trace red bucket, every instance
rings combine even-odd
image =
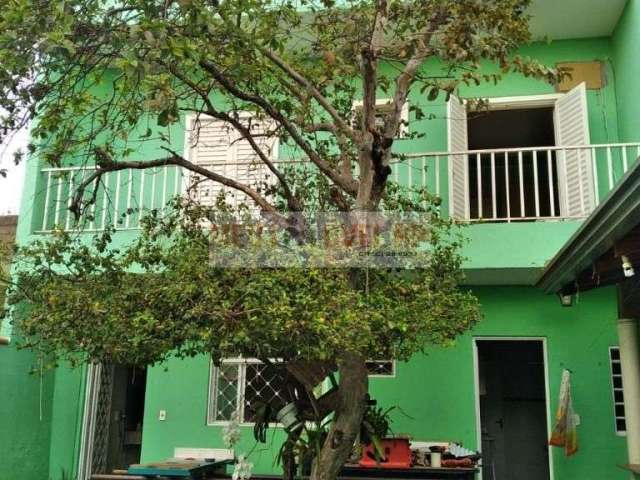
[[[359,463],[360,467],[373,468],[411,468],[411,452],[409,438],[388,438],[381,441],[385,456],[377,461],[375,447],[371,444],[364,446],[363,453]]]

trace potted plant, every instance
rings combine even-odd
[[[359,462],[359,466],[366,467],[399,468],[411,468],[411,452],[408,438],[390,436],[390,412],[396,408],[392,406],[386,410],[376,406],[374,401],[367,406],[361,426],[360,439],[363,446],[362,455]]]

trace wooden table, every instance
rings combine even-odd
[[[167,461],[144,464],[131,465],[128,470],[128,474],[141,477],[152,478],[175,478],[192,479],[197,480],[211,478],[212,475],[225,472],[227,464],[231,463],[231,460],[218,461],[172,460]]]
[[[456,479],[461,480],[473,480],[478,470],[477,468],[446,468],[416,467],[405,469],[381,468],[364,468],[356,466],[344,466],[338,477],[342,480],[359,480],[365,478],[382,478],[386,480],[401,480],[405,479],[428,480],[452,480]]]

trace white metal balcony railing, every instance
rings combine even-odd
[[[640,156],[640,143],[616,143],[575,146],[516,148],[433,153],[410,155],[409,161],[394,168],[393,178],[414,185],[411,174],[417,167],[424,171],[435,170],[434,183],[427,183],[438,196],[446,190],[445,201],[450,213],[460,219],[470,221],[508,222],[581,218],[587,217]],[[444,173],[448,178],[447,186],[440,184]]]
[[[597,206],[601,198],[610,191],[640,155],[640,142],[581,146],[523,148],[410,154],[392,165],[391,180],[403,185],[426,188],[443,199],[442,208],[461,220],[472,221],[506,222],[584,218]],[[213,182],[191,177],[179,167],[169,166],[146,170],[128,170],[106,173],[99,184],[95,182],[84,192],[87,200],[95,195],[95,201],[89,211],[89,216],[77,224],[69,210],[73,190],[87,178],[93,167],[46,168],[42,170],[41,202],[36,210],[35,231],[46,232],[57,226],[67,229],[100,230],[113,223],[117,229],[138,229],[145,211],[163,208],[168,200],[185,192],[188,186],[197,192],[198,200],[210,204],[219,186],[214,187]],[[244,178],[252,179],[246,163],[219,165],[207,166],[227,175],[242,173]],[[288,161],[279,163],[303,163]]]
[[[145,170],[125,170],[105,173],[99,183],[95,181],[85,190],[84,200],[94,199],[87,213],[78,224],[69,209],[76,189],[96,167],[78,167],[45,168],[41,170],[45,178],[42,189],[36,197],[44,198],[41,212],[35,211],[41,221],[36,222],[36,230],[42,232],[50,231],[55,228],[91,230],[101,230],[110,225],[114,225],[118,229],[138,229],[145,211],[163,208],[167,201],[183,191],[183,173],[180,167],[170,166]]]

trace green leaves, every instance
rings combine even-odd
[[[0,109],[10,113],[0,120],[0,136],[39,116],[33,132],[36,149],[41,157],[56,162],[63,157],[84,158],[96,144],[125,146],[134,141],[129,134],[139,123],[150,122],[166,128],[178,121],[181,111],[203,110],[203,98],[215,98],[215,104],[236,114],[248,110],[265,116],[265,110],[230,93],[201,65],[204,60],[214,63],[239,90],[267,100],[302,133],[311,122],[327,113],[309,93],[264,56],[264,48],[276,51],[289,66],[314,85],[348,122],[354,100],[362,97],[361,66],[363,47],[369,43],[379,3],[372,0],[357,0],[346,3],[321,0],[286,2],[225,0],[214,4],[206,0],[151,3],[145,0],[124,0],[116,7],[104,0],[13,0],[4,5],[0,22]],[[503,72],[515,71],[551,82],[557,81],[559,73],[532,60],[512,56],[519,45],[531,41],[524,0],[481,1],[477,0],[409,1],[387,1],[387,19],[377,61],[388,67],[373,79],[380,94],[392,98],[404,67],[411,61],[423,64],[411,87],[427,86],[425,101],[435,101],[442,90],[449,97],[458,85],[497,80],[482,74],[480,65],[486,61],[499,65]],[[338,148],[338,138],[327,134],[321,140],[330,144],[333,155]],[[305,135],[305,139],[316,145],[318,135]],[[357,146],[349,144],[351,157],[357,157]],[[420,54],[421,41],[429,49]],[[317,152],[324,157],[327,149]]]
[[[439,94],[440,91],[438,87],[432,87],[429,91],[429,92],[427,96],[427,100],[431,101],[435,101],[438,98]]]
[[[180,209],[171,215],[147,217],[142,235],[130,245],[115,249],[110,231],[98,236],[90,246],[82,238],[61,232],[21,249],[15,262],[19,287],[11,290],[8,301],[17,307],[15,321],[26,343],[58,358],[143,364],[160,362],[171,355],[188,356],[209,352],[217,359],[240,354],[248,357],[316,360],[334,358],[346,349],[368,358],[407,358],[431,344],[447,344],[478,321],[478,303],[468,292],[458,289],[460,259],[456,252],[457,238],[448,234],[446,223],[432,225],[446,240],[432,239],[429,264],[409,272],[380,269],[361,270],[307,266],[284,268],[255,268],[249,251],[238,253],[247,267],[220,268],[210,263],[209,229],[200,222],[189,224]],[[174,221],[183,222],[183,228],[176,230]]]
[[[179,118],[179,114],[178,109],[176,104],[172,104],[166,108],[161,111],[158,115],[157,120],[158,125],[164,127],[176,122]]]

